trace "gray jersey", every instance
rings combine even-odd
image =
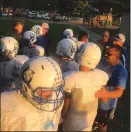
[[[79,67],[80,65],[74,61],[68,60],[63,60],[57,57],[55,57],[51,56],[51,58],[55,60],[59,65],[62,71],[62,73],[70,71],[79,71]]]
[[[20,73],[20,70],[22,66],[22,65],[23,64],[18,61],[14,59],[12,59],[7,61],[1,62],[0,61],[0,91],[2,90],[1,88],[5,87],[3,88],[7,89],[5,88],[9,88],[14,87],[12,86],[15,79],[19,77]]]
[[[22,66],[29,58],[29,57],[25,55],[17,55],[14,59],[20,62],[21,62]]]
[[[23,50],[23,55],[26,55],[31,58],[35,56],[39,56],[39,52],[36,48],[24,47]]]
[[[36,46],[35,48],[25,47],[23,49],[23,55],[26,55],[31,58],[35,56],[43,56],[44,54],[44,49],[40,46]]]

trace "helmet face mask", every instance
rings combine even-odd
[[[22,68],[21,75],[21,85],[22,83],[21,93],[36,107],[41,110],[46,111],[53,111],[58,109],[63,102],[64,97],[63,90],[63,81],[62,74],[60,68],[57,63],[53,60],[47,57],[33,57],[33,58],[26,62]],[[48,74],[48,79],[47,77]]]

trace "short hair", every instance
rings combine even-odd
[[[110,48],[115,48],[118,53],[119,51],[120,58],[122,54],[122,47],[118,45],[111,45]]]
[[[85,37],[89,38],[89,34],[83,31],[81,31],[80,33],[79,31],[78,40],[81,40],[83,36],[84,37],[87,36]]]
[[[109,34],[110,37],[110,32],[106,30],[105,32],[104,30],[103,34],[106,32]]]
[[[24,25],[24,23],[22,22],[15,22],[14,25],[15,28],[17,25]]]

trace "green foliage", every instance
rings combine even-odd
[[[74,0],[73,3],[73,12],[76,13],[78,12],[82,14],[85,12],[88,6],[88,1],[86,0],[76,0],[78,1]]]

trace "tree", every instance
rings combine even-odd
[[[76,0],[78,1],[74,0],[73,3],[73,12],[76,13],[78,12],[82,14],[85,13],[88,6],[88,1],[86,0]]]
[[[85,13],[88,6],[88,0],[58,0],[58,2],[57,7],[59,12],[63,14],[65,13],[66,14],[80,13],[81,14]]]
[[[128,0],[90,0],[89,3],[92,7],[99,9],[99,10],[102,15],[103,12],[107,13],[105,12],[109,12],[110,8],[114,9],[113,10],[113,14],[117,14],[118,13],[123,12],[123,10],[125,7],[126,4],[127,6],[130,5],[130,1]]]

